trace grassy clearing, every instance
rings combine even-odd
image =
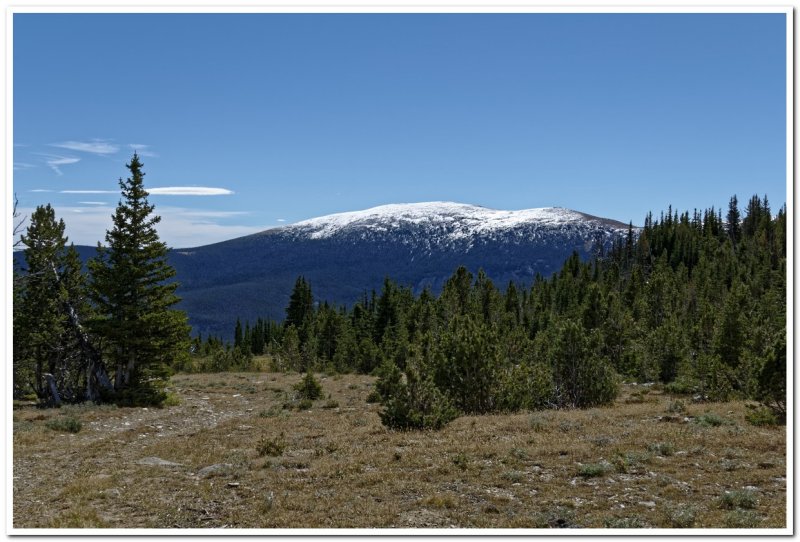
[[[367,402],[374,379],[361,375],[315,376],[323,388],[321,397],[298,410],[291,396],[305,375],[270,373],[178,375],[171,382],[176,404],[162,409],[81,406],[48,411],[20,405],[14,412],[14,527],[217,528],[353,527],[570,528],[668,528],[785,527],[786,498],[785,426],[755,425],[745,420],[750,411],[744,403],[682,403],[652,386],[645,394],[628,385],[614,406],[606,408],[460,417],[436,433],[388,431],[379,420],[380,405]],[[70,416],[82,422],[80,433],[53,431],[47,423]]]

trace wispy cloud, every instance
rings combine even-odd
[[[106,202],[90,201],[80,201],[79,204],[88,205],[107,205],[107,203]]]
[[[239,224],[227,224],[219,223],[215,219],[223,220],[227,212],[207,211],[175,207],[159,207],[156,212],[162,219],[158,226],[159,238],[175,249],[201,246],[259,232],[271,226],[254,226]],[[105,232],[112,227],[113,206],[104,205],[85,205],[81,206],[58,206],[55,211],[66,222],[66,234],[73,243],[81,245],[96,245],[98,241],[105,242]],[[34,208],[23,208],[19,210],[23,216],[32,214]]]
[[[56,155],[46,154],[38,154],[45,158],[45,163],[59,176],[64,175],[60,168],[62,166],[76,163],[80,161],[80,158]]]
[[[180,213],[183,216],[193,218],[226,218],[250,214],[246,211],[215,211],[193,210],[186,210]]]
[[[233,191],[223,188],[188,186],[178,186],[174,187],[161,187],[146,189],[152,195],[194,196],[206,196],[229,195],[234,193]]]
[[[278,217],[277,222],[286,222],[286,219],[280,218],[279,219]]]
[[[70,150],[102,155],[113,154],[119,151],[119,146],[115,145],[103,140],[95,140],[91,141],[67,141],[59,143],[53,143],[51,146]]]
[[[143,144],[131,143],[127,145],[131,150],[135,151],[139,156],[144,157],[158,157],[158,154],[150,150],[151,145]]]
[[[14,171],[29,169],[37,167],[36,165],[28,163],[22,162],[14,162],[13,167]]]
[[[69,194],[115,194],[119,191],[104,190],[62,190],[58,193]]]
[[[53,190],[47,189],[32,189],[28,191],[34,193],[44,193],[53,192]]]

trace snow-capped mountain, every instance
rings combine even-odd
[[[609,234],[625,228],[624,224],[597,218],[586,214],[558,207],[538,208],[514,211],[496,210],[478,206],[449,202],[427,202],[423,203],[385,205],[361,211],[334,214],[302,221],[283,228],[285,234],[307,237],[311,239],[320,239],[357,234],[363,239],[376,239],[401,232],[418,234],[397,239],[405,244],[421,244],[425,246],[452,246],[462,241],[497,239],[508,235],[520,242],[528,242],[556,232],[567,233],[581,231],[585,233],[597,231],[598,226],[606,227],[603,231]]]
[[[609,248],[614,239],[627,234],[627,224],[561,208],[546,208],[506,211],[448,202],[385,205],[361,211],[335,214],[312,219],[211,245],[169,251],[169,261],[177,270],[178,294],[183,300],[178,307],[186,310],[195,333],[212,334],[231,339],[237,317],[253,322],[259,317],[282,319],[297,276],[303,275],[310,283],[316,300],[348,305],[374,289],[379,292],[386,276],[418,292],[427,286],[437,294],[459,265],[465,265],[474,275],[482,268],[500,289],[504,289],[510,281],[529,285],[537,273],[546,277],[559,270],[574,250],[584,257],[590,257],[599,245]],[[77,247],[83,259],[95,256],[95,247]]]
[[[449,202],[384,205],[366,210],[329,215],[267,230],[260,233],[206,246],[172,251],[170,258],[178,273],[182,303],[196,332],[211,333],[230,337],[237,316],[253,322],[258,316],[282,319],[295,279],[302,274],[310,283],[316,300],[340,304],[352,303],[373,289],[379,291],[387,276],[419,293],[426,286],[437,292],[460,264],[475,272],[482,268],[499,288],[504,288],[511,281],[529,284],[537,273],[547,276],[558,270],[574,250],[588,258],[599,245],[609,248],[614,239],[627,233],[627,224],[561,208],[547,208],[507,211]]]

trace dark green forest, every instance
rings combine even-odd
[[[89,401],[136,405],[164,403],[170,373],[265,370],[305,372],[312,388],[313,372],[375,374],[378,378],[370,400],[383,403],[382,422],[393,428],[438,428],[459,415],[538,409],[588,407],[613,403],[622,381],[659,382],[671,393],[690,394],[699,400],[758,400],[780,420],[786,412],[786,206],[773,215],[767,197],[752,196],[742,214],[736,197],[731,198],[726,214],[714,209],[691,213],[668,210],[657,219],[648,214],[642,228],[632,228],[605,253],[600,250],[591,261],[583,261],[575,252],[552,277],[536,276],[531,285],[495,285],[482,270],[456,269],[437,296],[427,289],[418,294],[386,277],[380,292],[368,292],[349,308],[314,299],[312,287],[302,276],[296,280],[282,323],[265,319],[235,324],[233,345],[212,337],[191,337],[186,314],[177,309],[175,271],[166,261],[167,249],[155,229],[160,220],[147,200],[141,163],[134,153],[111,227],[84,274],[77,252],[66,244],[65,226],[50,205],[37,207],[22,238],[26,268],[15,272],[13,294],[14,398],[33,397],[43,406]]]
[[[191,356],[172,367],[179,371],[247,370],[255,356],[270,354],[275,371],[363,372],[380,376],[371,399],[383,402],[383,423],[394,428],[437,428],[462,413],[512,412],[522,409],[585,407],[612,403],[622,381],[661,382],[668,392],[690,394],[700,400],[750,399],[763,403],[781,419],[786,408],[786,206],[773,215],[767,197],[752,196],[742,213],[734,195],[724,216],[721,208],[690,213],[669,209],[656,218],[648,214],[642,228],[630,228],[626,239],[617,242],[609,251],[585,263],[574,253],[552,277],[537,276],[529,288],[518,284],[495,285],[480,269],[475,276],[463,266],[455,270],[438,296],[425,289],[418,295],[387,277],[380,292],[367,293],[349,309],[313,299],[312,287],[302,276],[297,279],[283,323],[261,319],[253,323],[237,321],[232,346],[212,337],[194,337]]]

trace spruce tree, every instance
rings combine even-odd
[[[301,346],[305,344],[308,340],[312,330],[310,329],[314,316],[314,303],[312,291],[310,285],[302,275],[296,279],[295,285],[291,294],[289,304],[286,309],[286,318],[284,322],[285,330],[292,326],[297,330],[299,341]]]
[[[92,330],[103,339],[107,357],[115,371],[114,386],[120,401],[138,404],[159,403],[165,396],[162,389],[171,365],[187,356],[190,343],[186,313],[172,308],[179,300],[175,293],[178,283],[169,281],[175,276],[175,271],[167,262],[167,245],[159,240],[156,227],[161,218],[153,214],[154,208],[147,200],[148,194],[144,187],[142,165],[135,153],[128,167],[131,177],[119,181],[122,197],[113,216],[113,228],[106,233],[106,247],[98,244],[96,257],[89,262],[91,284],[90,295],[97,313],[91,322]]]
[[[740,213],[738,207],[738,200],[735,194],[730,200],[728,212],[726,217],[727,223],[727,232],[735,249],[738,244],[742,234],[742,230],[740,220]]]
[[[65,329],[66,319],[62,305],[64,294],[61,286],[59,273],[63,264],[66,239],[64,235],[65,225],[63,220],[56,221],[54,209],[48,204],[35,209],[26,233],[20,239],[26,248],[24,252],[27,267],[19,292],[19,305],[15,315],[14,358],[14,390],[32,389],[43,403],[47,401],[48,395],[44,373],[55,374],[63,354],[61,339]]]

